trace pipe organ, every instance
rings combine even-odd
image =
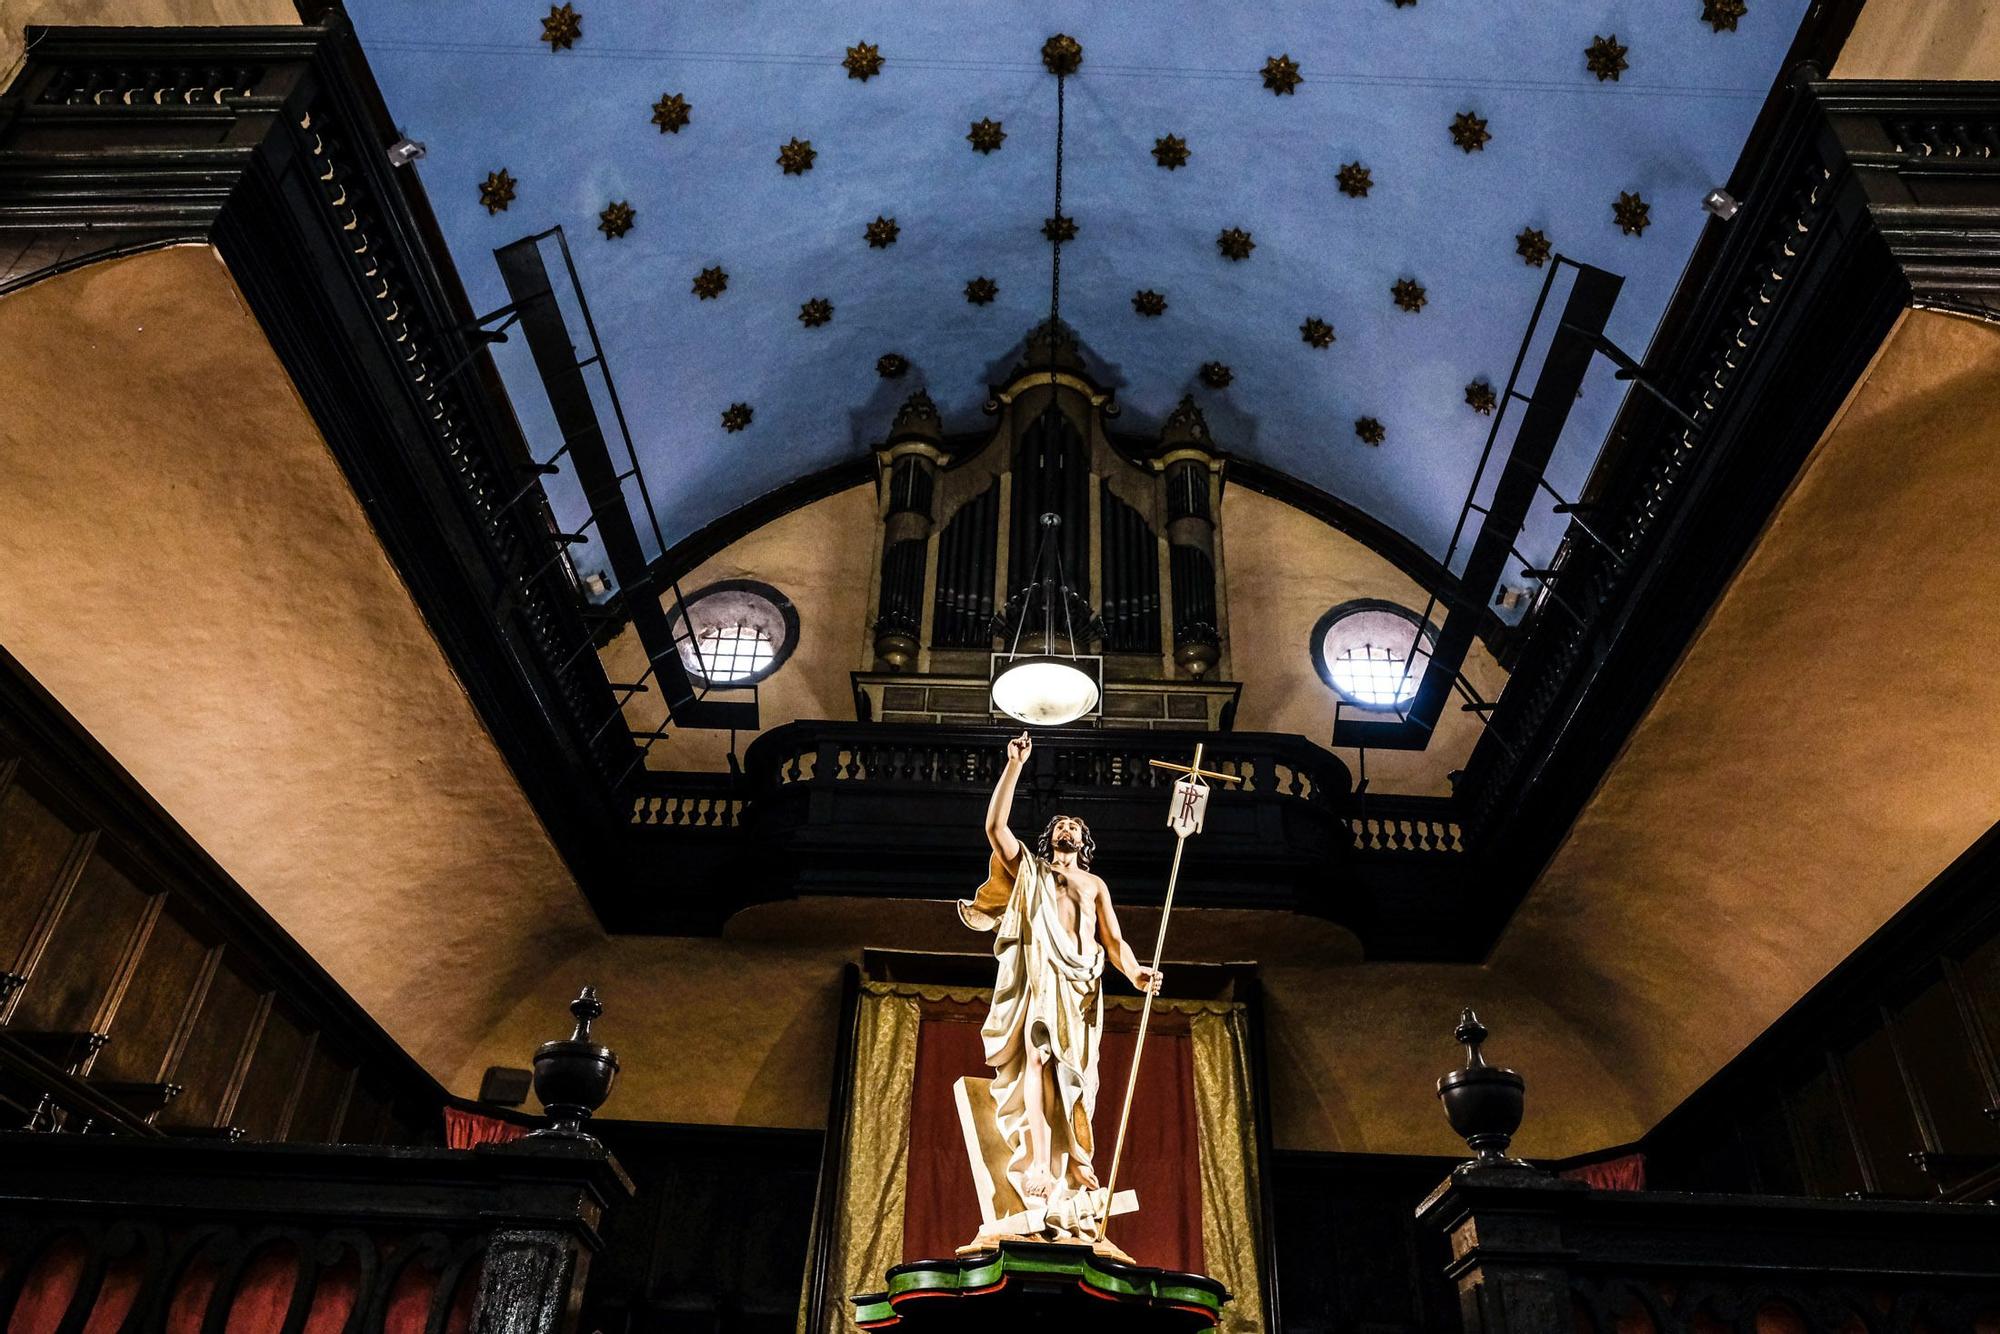
[[[987,684],[992,657],[1020,635],[1025,645],[1051,634],[1067,649],[1103,656],[1103,721],[1111,726],[1222,730],[1231,724],[1239,687],[1230,679],[1219,516],[1224,467],[1199,408],[1185,398],[1154,439],[1113,432],[1116,400],[1090,377],[1067,331],[1059,331],[1051,349],[1045,326],[1029,338],[1025,360],[985,404],[993,427],[972,436],[946,436],[936,405],[922,389],[908,397],[876,452],[880,537],[870,610],[869,657],[855,677],[857,708],[864,720],[969,723],[992,720]],[[1044,531],[1055,546],[1072,603],[1043,627],[1039,600],[1016,597],[1032,580]],[[1045,513],[1061,521],[1045,531]]]

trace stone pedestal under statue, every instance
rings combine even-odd
[[[885,1291],[853,1297],[855,1324],[866,1330],[896,1329],[900,1333],[1011,1334],[1029,1328],[1083,1328],[1098,1334],[1204,1334],[1216,1327],[1229,1295],[1220,1283],[1206,1276],[1122,1263],[1079,1245],[1009,1241],[989,1250],[947,1259],[911,1262],[888,1270]]]

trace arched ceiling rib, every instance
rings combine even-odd
[[[1803,14],[1806,0],[1752,0],[1732,29],[1725,0],[1607,0],[1557,7],[1378,0],[1253,5],[988,3],[634,6],[577,0],[574,44],[543,41],[545,9],[497,0],[348,3],[393,115],[430,152],[417,167],[477,307],[505,304],[490,251],[533,231],[565,227],[670,544],[794,478],[860,455],[907,392],[926,387],[954,430],[976,429],[987,383],[1010,365],[1026,330],[1046,315],[1056,88],[1037,55],[1050,32],[1074,33],[1086,54],[1068,88],[1065,211],[1079,231],[1063,252],[1063,315],[1116,384],[1129,430],[1146,431],[1191,392],[1224,446],[1351,503],[1434,554],[1442,555],[1490,423],[1466,401],[1470,383],[1502,387],[1545,273],[1517,253],[1522,230],[1628,279],[1609,332],[1628,351],[1643,351],[1705,221],[1700,196],[1727,176]],[[1602,362],[1593,371],[1550,472],[1563,491],[1577,488],[1623,394]],[[496,350],[522,422],[543,456],[560,440],[519,340]],[[1296,61],[1303,79],[1289,95],[1271,91],[1259,71],[1280,55]],[[855,79],[842,59],[863,41],[880,52],[880,72]],[[1621,232],[1614,206],[1626,194],[1648,206],[1644,231]],[[1560,530],[1544,500],[1527,546],[1539,558]],[[669,93],[687,101],[687,123],[667,133],[653,111]],[[967,139],[973,121],[1002,125],[1002,146],[982,155]],[[811,169],[788,175],[779,150],[794,139],[811,142]],[[481,183],[504,170],[512,190],[504,208],[483,207]],[[1255,249],[1234,262],[1217,245],[1224,228],[1248,231]],[[1152,150],[1168,134],[1186,141],[1187,164],[1164,168]],[[1451,128],[1467,112],[1491,138],[1463,152]],[[562,520],[583,516],[564,475],[549,482]],[[614,238],[598,228],[613,203],[630,207],[630,228]],[[893,351],[911,363],[903,379],[878,379],[876,360]],[[1204,386],[1197,369],[1214,360],[1233,372],[1226,389]],[[1367,194],[1342,192],[1341,167],[1367,168]],[[969,304],[965,288],[979,277],[998,286],[990,304]],[[696,276],[718,268],[727,286],[703,300]],[[1397,283],[1422,287],[1420,310],[1397,305]],[[1164,314],[1139,314],[1137,292],[1162,293]],[[896,222],[892,244],[869,244],[877,217]],[[1324,348],[1301,334],[1309,319],[1332,328]],[[831,318],[810,328],[800,311],[822,299]],[[1362,417],[1383,424],[1379,446],[1356,434]],[[724,429],[733,404],[752,409],[744,430]]]

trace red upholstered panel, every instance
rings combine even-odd
[[[1200,1186],[1192,1049],[1185,1015],[1156,1011],[1150,1026],[1118,1187],[1137,1190],[1141,1210],[1113,1220],[1109,1237],[1142,1264],[1202,1273],[1204,1265],[1200,1220]],[[989,1076],[978,1039],[985,1003],[926,1002],[919,1036],[912,1104],[904,1237],[904,1259],[947,1257],[977,1234],[980,1218],[952,1089],[957,1078]],[[1120,1010],[1107,1010],[1100,1054],[1101,1074],[1094,1128],[1098,1138],[1096,1162],[1101,1179],[1108,1177],[1139,1016]]]

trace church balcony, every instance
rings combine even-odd
[[[653,894],[615,929],[690,931],[717,929],[728,914],[758,902],[815,894],[930,898],[961,897],[983,877],[986,852],[980,825],[1004,760],[1004,729],[806,721],[771,729],[748,747],[740,774],[649,771],[636,777],[631,815],[641,879],[653,883],[671,866],[674,891]],[[1453,799],[1360,794],[1339,758],[1297,736],[1238,732],[1207,740],[1203,766],[1241,779],[1237,785],[1215,783],[1204,832],[1188,843],[1176,902],[1191,906],[1292,910],[1333,920],[1399,954],[1415,938],[1414,927],[1458,887],[1466,858]],[[1165,821],[1173,775],[1147,763],[1155,758],[1185,764],[1193,743],[1142,730],[1070,730],[1040,738],[1016,792],[1015,829],[1028,842],[1060,810],[1087,821],[1098,845],[1096,863],[1123,902],[1150,903],[1162,898],[1174,845]],[[690,906],[690,885],[716,885],[717,894]]]

